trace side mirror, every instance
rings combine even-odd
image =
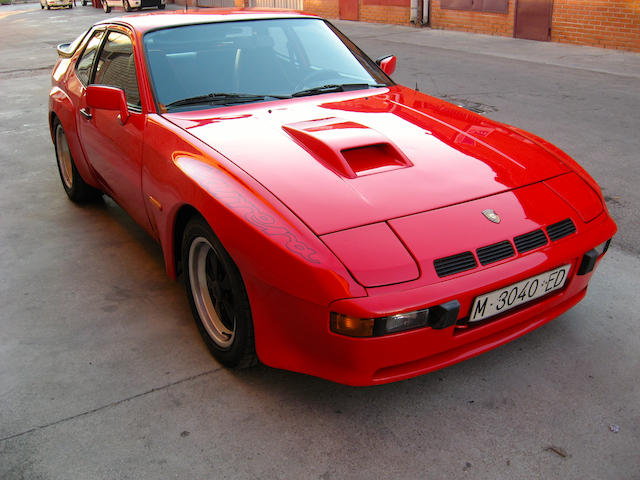
[[[88,85],[86,92],[87,107],[98,109],[115,110],[120,110],[120,123],[125,124],[129,116],[129,113],[125,94],[123,90],[119,88],[101,85]]]
[[[397,59],[395,55],[387,55],[376,59],[375,63],[388,75],[392,75],[394,72],[396,67]]]
[[[70,43],[62,43],[64,44],[60,44],[56,47],[57,51],[59,57],[64,58],[69,58],[72,56],[72,52],[69,52],[68,48],[70,47]]]

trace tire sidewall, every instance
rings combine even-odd
[[[77,171],[73,157],[70,152],[72,173],[71,180],[71,186],[70,188],[66,185],[60,165],[60,160],[58,150],[58,141],[57,134],[58,128],[62,129],[66,140],[67,135],[60,121],[56,119],[53,126],[54,136],[54,146],[58,171],[63,188],[70,199],[74,200],[77,194],[79,173]]]
[[[82,203],[98,201],[102,197],[102,192],[96,188],[86,183],[76,168],[75,160],[69,148],[69,152],[71,165],[71,187],[67,187],[61,170],[58,149],[58,143],[57,134],[58,128],[62,129],[68,148],[68,139],[67,132],[62,125],[59,119],[55,118],[53,122],[53,127],[54,149],[56,157],[56,162],[61,182],[64,190],[70,200],[75,203]]]
[[[184,231],[181,252],[181,258],[183,269],[183,276],[187,295],[194,319],[202,338],[214,357],[222,364],[229,367],[241,367],[248,355],[253,356],[253,328],[249,303],[241,275],[237,267],[209,226],[201,217],[195,217],[187,225]],[[208,241],[216,255],[220,258],[232,280],[234,292],[238,305],[235,312],[235,337],[233,343],[226,349],[219,346],[209,335],[201,319],[194,300],[190,281],[189,262],[189,252],[192,244],[198,237],[203,237]]]

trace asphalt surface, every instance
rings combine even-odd
[[[238,373],[225,370],[212,359],[198,335],[181,286],[166,277],[159,247],[112,201],[79,209],[67,200],[60,185],[46,119],[50,69],[56,59],[54,45],[69,40],[106,14],[90,7],[47,11],[30,4],[0,8],[0,273],[0,479],[20,479],[295,478],[306,479],[640,479],[640,259],[639,202],[640,55],[589,48],[403,27],[335,22],[372,57],[394,52],[400,58],[395,80],[484,112],[487,116],[527,129],[555,143],[580,161],[602,185],[620,231],[591,284],[587,297],[576,308],[527,336],[467,362],[411,380],[377,387],[352,388],[297,374],[261,367]]]

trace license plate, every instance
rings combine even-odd
[[[567,279],[570,268],[570,265],[565,265],[555,269],[491,292],[487,294],[476,297],[472,307],[469,322],[476,322],[504,312],[554,291],[563,287]]]

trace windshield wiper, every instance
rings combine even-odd
[[[291,98],[287,96],[266,94],[268,95],[243,94],[237,93],[222,93],[214,92],[208,94],[191,97],[175,101],[164,106],[168,109],[175,107],[191,105],[205,104],[220,105],[249,102],[266,100],[270,98],[281,99]]]
[[[260,95],[256,94],[228,93],[214,92],[204,95],[200,95],[178,100],[163,106],[167,109],[183,106],[204,104],[217,105],[222,105],[263,101],[270,99],[284,99],[334,92],[357,90],[388,86],[384,84],[352,83],[345,84],[330,84],[303,90],[296,92],[291,95],[282,95],[268,94]]]
[[[297,97],[321,94],[326,93],[347,91],[364,89],[381,87],[385,87],[388,85],[382,84],[354,83],[349,83],[345,84],[330,84],[307,89],[296,92],[291,95],[291,97]]]

